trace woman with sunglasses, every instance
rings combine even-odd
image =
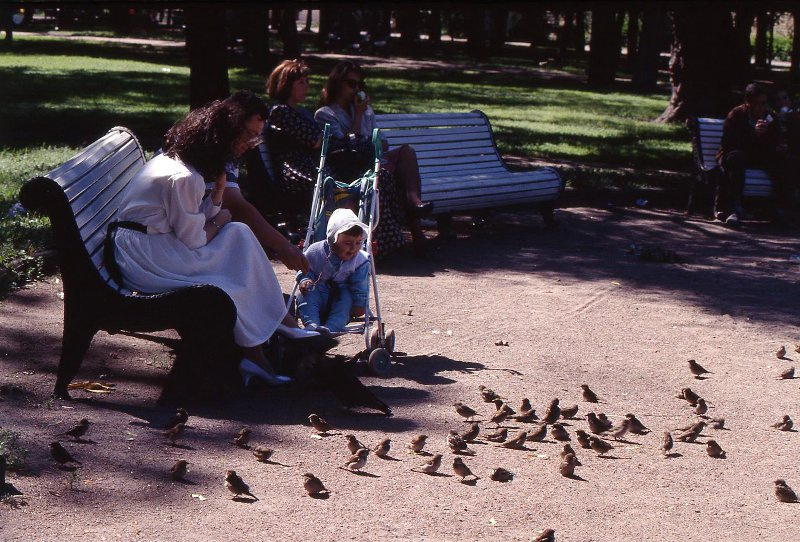
[[[315,113],[315,119],[320,126],[331,123],[332,149],[343,148],[354,150],[360,157],[360,164],[369,167],[374,159],[374,150],[372,146],[372,132],[375,127],[375,120],[369,97],[365,92],[364,71],[359,65],[351,61],[342,61],[332,69],[322,93],[321,106]],[[390,233],[399,229],[404,214],[408,216],[408,224],[417,254],[424,252],[425,238],[421,228],[419,218],[432,213],[432,203],[422,202],[420,194],[420,177],[416,154],[412,147],[405,145],[388,152],[384,141],[381,186],[385,189],[391,188],[401,196],[394,204],[395,211],[387,217],[386,206],[382,206],[379,231],[382,225],[388,229],[385,242],[393,245],[397,235]],[[379,248],[382,242],[378,235]]]

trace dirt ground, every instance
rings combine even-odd
[[[9,472],[7,481],[24,495],[0,502],[0,540],[48,540],[66,536],[88,540],[531,540],[543,528],[554,528],[560,541],[655,540],[798,540],[796,520],[800,504],[781,504],[773,497],[773,480],[781,478],[800,491],[799,434],[769,428],[785,413],[800,421],[800,380],[776,380],[777,372],[800,361],[793,344],[800,342],[800,267],[790,260],[800,252],[797,233],[755,223],[737,231],[674,212],[631,208],[572,207],[559,211],[560,231],[546,231],[539,218],[520,213],[497,213],[481,228],[459,221],[458,236],[423,261],[410,260],[381,267],[379,276],[385,319],[396,331],[399,357],[388,378],[364,378],[373,391],[394,408],[394,417],[344,411],[328,392],[305,386],[254,390],[229,404],[193,409],[182,449],[168,445],[157,428],[173,411],[155,406],[171,358],[164,345],[123,335],[97,335],[78,378],[114,381],[117,391],[103,396],[74,391],[74,402],[49,401],[59,352],[62,310],[56,278],[17,293],[0,305],[0,428],[16,431],[29,452],[24,472]],[[527,451],[508,450],[479,439],[467,464],[480,478],[474,486],[459,483],[445,439],[448,430],[468,428],[451,406],[460,399],[488,419],[495,406],[481,402],[477,387],[482,384],[495,389],[515,407],[527,396],[541,415],[551,398],[579,406],[579,419],[567,422],[581,463],[573,480],[558,474],[560,443],[530,443]],[[573,431],[587,428],[585,413],[604,411],[615,422],[631,411],[654,432],[625,438],[604,459],[576,444]],[[710,416],[726,418],[726,430],[705,429],[697,444],[675,443],[675,457],[665,459],[659,451],[662,432],[696,420],[688,404],[673,395],[687,385],[708,400]],[[392,437],[392,461],[370,456],[362,475],[339,469],[348,456],[343,435],[349,432],[371,447],[382,437]],[[429,435],[428,451],[444,453],[443,477],[410,471],[426,458],[407,454],[407,443],[420,432]],[[275,447],[275,464],[258,463],[249,452],[231,445],[232,434],[245,424],[253,429],[252,443]],[[678,252],[684,263],[647,263],[625,252],[630,243],[657,245]],[[260,501],[235,502],[222,485],[225,469],[236,469]],[[46,445],[57,438],[83,465],[74,475],[55,467]],[[301,474],[308,471],[318,475],[331,491],[329,499],[311,499],[303,491]],[[318,440],[305,420],[310,411],[324,416],[340,433]],[[75,443],[60,434],[84,416],[93,422],[84,443]],[[189,461],[188,483],[172,483],[166,472],[179,457]],[[685,362],[692,357],[714,373],[704,380],[693,380]],[[707,457],[703,443],[715,438],[727,452],[727,460]],[[494,467],[505,467],[517,475],[509,484],[488,479]],[[603,401],[596,406],[581,400],[580,384],[587,383]],[[351,354],[361,347],[353,337],[336,349]],[[291,285],[292,274],[276,264],[281,283]],[[786,344],[789,359],[776,360],[775,349]]]

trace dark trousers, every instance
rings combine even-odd
[[[715,193],[714,212],[742,213],[742,195],[744,187],[746,169],[762,169],[768,173],[773,182],[773,201],[777,207],[793,206],[800,173],[800,157],[790,154],[754,157],[741,150],[733,150],[723,155],[720,161],[723,175]]]

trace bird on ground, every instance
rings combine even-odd
[[[694,392],[694,391],[687,387],[688,388],[682,388],[679,393],[676,397],[688,401],[692,406],[696,406],[696,403],[700,396]]]
[[[561,407],[561,415],[562,419],[573,419],[577,413],[579,408],[577,404],[566,407]]]
[[[576,439],[580,446],[585,449],[591,449],[590,442],[590,436],[583,430],[578,429],[576,432]]]
[[[704,421],[699,421],[693,425],[683,433],[676,437],[676,439],[685,442],[694,442],[697,438],[702,432],[706,425]]]
[[[725,419],[721,417],[718,418],[714,418],[712,419],[708,422],[710,426],[711,427],[715,429],[724,429]]]
[[[55,461],[62,465],[67,463],[71,463],[82,464],[81,462],[73,458],[71,454],[58,442],[53,442],[49,445],[51,456]]]
[[[483,401],[487,403],[491,403],[491,402],[499,397],[495,392],[495,391],[482,385],[481,384],[478,388],[481,394]]]
[[[784,415],[781,421],[771,425],[771,427],[776,428],[782,431],[788,431],[792,429],[793,425],[793,421],[789,415]]]
[[[695,407],[694,412],[696,415],[701,416],[705,415],[708,410],[707,405],[705,401],[702,397],[697,399],[697,403]]]
[[[473,422],[469,430],[461,434],[461,438],[466,442],[473,442],[478,436],[480,432],[480,427],[478,423]]]
[[[536,414],[535,408],[530,408],[532,409],[524,410],[520,411],[514,418],[516,421],[524,423],[532,423],[537,420],[538,420],[538,416]]]
[[[672,449],[674,445],[673,439],[671,434],[669,431],[665,431],[663,435],[662,442],[660,449],[665,456],[669,455],[669,454]]]
[[[74,440],[80,440],[81,437],[85,435],[88,430],[90,424],[89,419],[83,418],[73,427],[69,430],[63,434],[73,437]]]
[[[421,465],[419,467],[419,472],[431,475],[437,472],[441,465],[443,456],[440,454],[436,454]]]
[[[414,453],[421,453],[426,444],[427,435],[422,434],[413,438],[409,445],[410,451]]]
[[[500,411],[500,410],[505,408],[509,416],[514,416],[517,412],[507,403],[500,399],[495,399],[493,402],[496,408],[496,411]]]
[[[795,371],[795,367],[793,366],[784,370],[779,374],[778,378],[781,379],[793,379],[794,377]]]
[[[248,485],[234,470],[227,470],[225,478],[225,486],[234,496],[234,498],[244,495],[252,498],[257,501],[259,500],[256,496],[252,494]]]
[[[547,425],[543,423],[527,435],[527,440],[533,442],[539,442],[543,441],[546,437],[547,433]]]
[[[614,425],[612,421],[606,416],[606,414],[601,412],[597,414],[597,417],[600,422],[606,429],[606,430],[610,430],[613,426]]]
[[[577,458],[572,454],[567,454],[563,459],[559,467],[559,471],[563,477],[570,477],[574,476],[574,471],[577,464]]]
[[[320,434],[325,434],[329,432],[333,427],[326,421],[315,413],[311,413],[308,417],[308,420],[312,427]]]
[[[590,445],[591,449],[600,455],[604,455],[614,448],[610,443],[609,443],[597,437],[592,436],[590,439]]]
[[[263,462],[268,462],[274,453],[273,449],[263,446],[255,446],[251,451],[254,456],[258,461]]]
[[[540,533],[532,542],[555,542],[555,531],[552,529],[546,529]]]
[[[178,407],[173,417],[164,427],[166,429],[172,428],[179,423],[187,424],[186,423],[189,417],[187,410],[184,408]]]
[[[460,402],[457,402],[452,405],[456,408],[456,412],[466,420],[464,421],[470,421],[477,415],[476,411]]]
[[[493,442],[504,442],[507,438],[508,431],[507,428],[501,428],[493,433],[485,436],[486,440]]]
[[[619,427],[613,429],[612,435],[616,441],[625,436],[629,430],[629,421],[627,418],[622,420]]]
[[[528,434],[526,431],[522,431],[515,437],[499,445],[508,449],[525,449],[525,444]]]
[[[358,471],[366,465],[367,460],[369,451],[365,448],[361,448],[348,459],[343,468],[352,471]]]
[[[695,378],[699,378],[704,374],[714,374],[707,370],[698,363],[693,359],[689,359],[688,363],[690,371],[694,376]]]
[[[774,490],[776,498],[781,502],[788,503],[793,503],[798,501],[797,496],[793,489],[787,485],[786,481],[782,479],[779,479],[774,482],[775,485]]]
[[[495,423],[498,428],[509,416],[509,412],[506,405],[505,405],[494,414],[490,420],[491,422]]]
[[[302,475],[304,479],[303,485],[305,490],[309,496],[314,496],[319,495],[323,493],[330,493],[330,491],[326,488],[321,480],[311,473],[306,473]]]
[[[531,410],[532,406],[529,399],[527,398],[522,398],[520,406],[518,410],[520,413],[526,411]]]
[[[555,397],[551,402],[544,414],[542,421],[547,424],[551,424],[557,422],[561,415],[561,409],[559,405],[559,400]]]
[[[461,478],[461,481],[463,481],[468,477],[472,477],[477,481],[478,477],[474,475],[468,466],[466,465],[461,457],[455,457],[452,465],[454,473]]]
[[[638,420],[634,414],[629,413],[624,416],[628,421],[628,429],[631,433],[643,435],[649,433],[650,431],[642,422]]]
[[[800,353],[800,343],[796,343],[798,344],[795,344],[794,350],[796,353]]]
[[[577,455],[575,451],[568,442],[566,443],[560,453],[560,456],[562,460],[569,454],[575,457],[576,465],[581,466],[581,462],[577,459]]]
[[[250,440],[252,432],[249,427],[242,427],[235,435],[233,439],[233,443],[237,446],[244,448],[249,448],[248,444]]]
[[[571,440],[569,434],[562,424],[556,423],[551,426],[550,431],[551,436],[558,441],[567,441]]]
[[[388,457],[390,451],[391,445],[391,438],[385,438],[380,441],[373,449],[373,453],[380,458],[384,458]]]
[[[724,459],[726,457],[726,453],[716,441],[711,439],[706,442],[706,451],[709,456],[713,458],[720,458]]]
[[[775,353],[776,357],[780,359],[784,358],[787,352],[785,346],[782,345]]]
[[[180,459],[171,467],[170,471],[170,475],[173,481],[178,481],[184,479],[188,471],[188,461]]]
[[[590,389],[588,385],[584,384],[581,385],[582,391],[582,397],[584,401],[598,404],[599,400],[596,394]]]
[[[514,473],[502,467],[499,467],[494,469],[490,477],[491,480],[501,482],[508,482],[514,479]]]
[[[476,453],[469,448],[466,442],[456,430],[450,430],[447,437],[447,443],[451,451],[455,453],[474,455]]]
[[[608,428],[602,423],[594,412],[589,412],[586,416],[590,431],[595,434],[601,434],[604,432],[608,431]]]
[[[179,422],[175,426],[168,430],[163,433],[164,437],[168,439],[174,447],[176,445],[178,440],[183,436],[185,429],[184,423]]]
[[[354,454],[360,449],[366,448],[353,434],[346,435],[348,451],[352,454]]]

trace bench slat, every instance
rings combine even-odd
[[[458,134],[442,135],[416,136],[412,138],[408,138],[398,137],[388,140],[389,148],[393,149],[405,144],[417,149],[419,145],[432,145],[441,144],[474,142],[488,144],[492,144],[493,142],[488,132],[480,134]]]
[[[428,165],[442,165],[465,164],[487,162],[499,162],[497,155],[480,155],[476,156],[434,158],[428,158],[418,159],[418,162],[421,167]]]
[[[375,115],[376,121],[382,126],[386,126],[390,121],[403,120],[413,120],[426,121],[444,118],[463,118],[478,119],[485,123],[483,115],[479,112],[476,111],[472,112],[455,112],[433,113],[384,113]]]
[[[546,184],[553,184],[560,185],[560,179],[555,171],[537,170],[532,172],[504,173],[496,172],[484,174],[439,177],[428,181],[429,190],[457,190],[461,187],[478,187],[485,188],[503,186]]]
[[[381,134],[390,144],[398,138],[414,138],[419,137],[424,138],[432,136],[441,136],[450,135],[455,136],[473,134],[484,134],[489,135],[490,133],[488,126],[485,125],[481,126],[466,126],[455,128],[436,128],[414,129],[385,129],[381,128]]]
[[[381,121],[379,127],[388,129],[405,127],[414,128],[428,127],[429,128],[444,127],[467,126],[486,126],[485,120],[479,116],[466,118],[462,117],[454,117],[430,119],[425,120],[417,119]]]
[[[501,163],[486,162],[475,164],[460,164],[441,166],[428,166],[420,168],[420,173],[423,179],[436,177],[445,174],[450,175],[454,175],[458,174],[467,175],[477,172],[491,172],[495,171],[508,172],[508,169]]]
[[[417,153],[424,151],[435,150],[440,150],[444,151],[452,149],[460,149],[464,148],[471,149],[476,149],[491,145],[491,140],[480,138],[482,139],[466,140],[440,141],[429,143],[415,143],[411,145]],[[390,149],[395,148],[390,146]]]
[[[462,156],[481,156],[485,155],[495,157],[498,161],[499,159],[495,149],[492,145],[484,145],[479,147],[469,147],[423,150],[417,150],[417,155],[418,161],[430,158],[436,158],[440,161],[445,160],[449,157]]]
[[[102,167],[104,162],[117,151],[127,145],[132,144],[137,152],[141,154],[142,164],[144,161],[144,157],[136,141],[127,132],[120,132],[114,137],[107,139],[99,146],[90,146],[90,152],[76,156],[74,165],[68,168],[62,167],[57,168],[49,173],[47,177],[57,182],[67,193],[71,186],[98,167]]]
[[[114,157],[104,161],[100,167],[96,168],[91,176],[84,176],[80,182],[73,183],[66,192],[76,219],[80,220],[81,215],[87,207],[90,207],[95,200],[113,181],[128,171],[137,171],[143,165],[135,148],[135,144],[131,143],[130,148],[120,150],[119,154]]]

